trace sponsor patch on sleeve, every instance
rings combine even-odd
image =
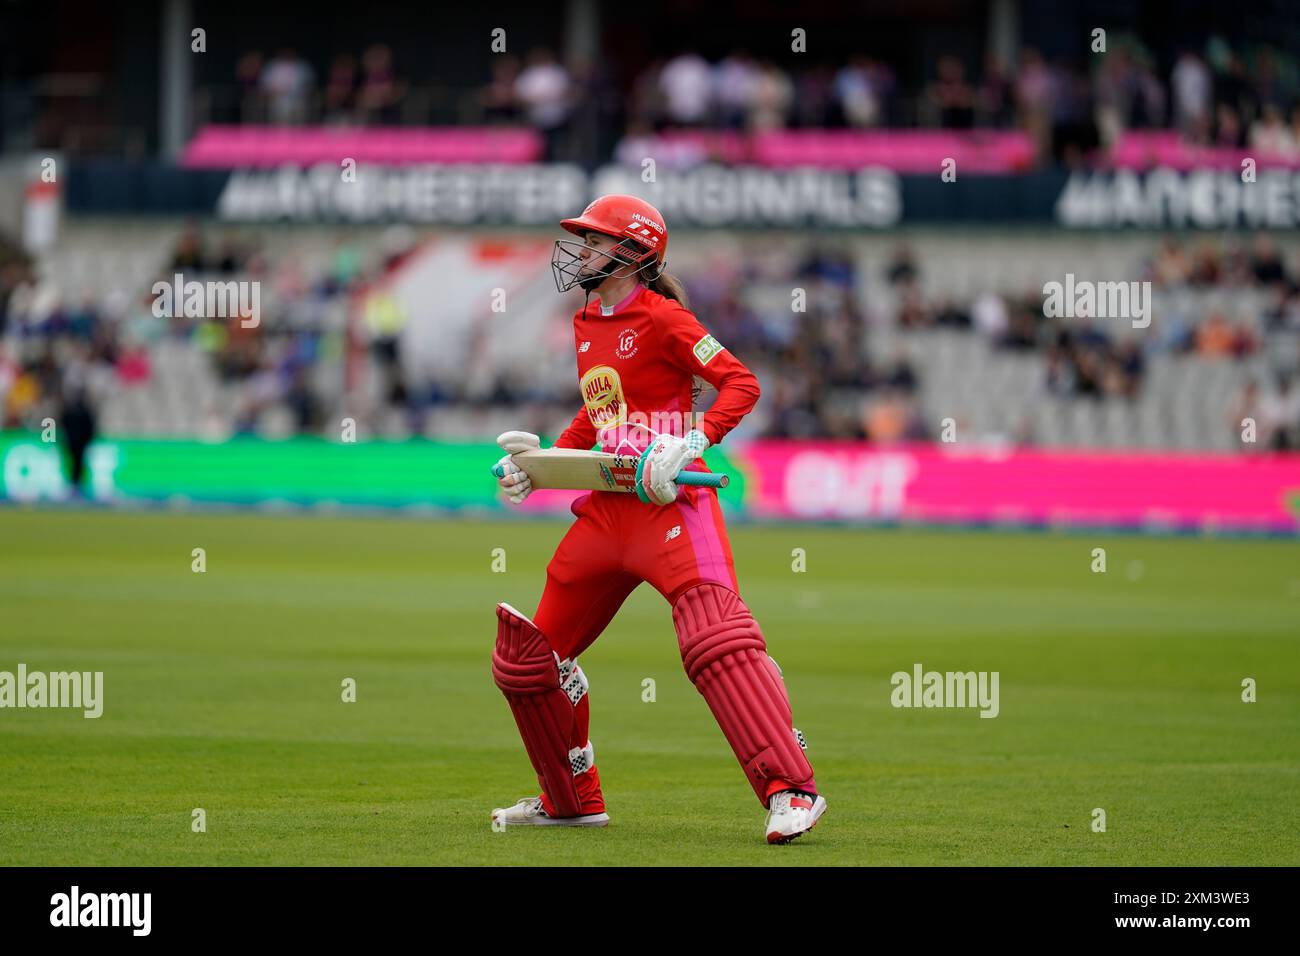
[[[707,334],[693,346],[693,353],[702,365],[707,365],[710,360],[725,348],[710,334]]]

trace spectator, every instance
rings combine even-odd
[[[1243,61],[1235,52],[1229,51],[1225,70],[1216,78],[1216,100],[1230,107],[1239,119],[1244,127],[1248,125],[1258,112],[1258,101]]]
[[[1291,98],[1291,91],[1287,82],[1283,78],[1274,52],[1267,46],[1257,52],[1254,76],[1254,91],[1262,109],[1267,110],[1270,106],[1280,111]]]
[[[272,123],[284,125],[302,124],[307,120],[314,79],[313,71],[308,63],[299,57],[292,48],[283,48],[266,65],[261,75],[260,88],[267,105],[268,117]]]
[[[568,134],[571,156],[578,161],[590,162],[596,157],[610,156],[615,150],[620,139],[619,130],[627,128],[627,118],[622,93],[608,61],[603,57],[575,56],[570,65],[570,101],[573,105]]]
[[[1000,337],[994,339],[1002,348],[1014,350],[1030,350],[1038,347],[1038,329],[1042,314],[1041,308],[1034,299],[1025,299],[1008,309],[1003,305],[1005,317],[1005,331]],[[996,326],[996,321],[989,324]]]
[[[963,129],[970,128],[974,122],[976,98],[975,92],[965,79],[964,68],[960,60],[950,54],[939,58],[936,78],[927,90],[928,100],[937,113],[941,128]]]
[[[915,393],[918,387],[918,377],[904,350],[900,348],[895,351],[890,367],[882,372],[879,378],[880,384],[909,396]]]
[[[232,275],[240,271],[244,265],[244,254],[240,247],[237,239],[232,235],[227,235],[223,239],[216,261],[213,266],[213,270],[222,275]]]
[[[1253,258],[1252,267],[1256,281],[1262,284],[1268,284],[1285,281],[1287,277],[1276,244],[1267,234],[1261,233],[1256,238],[1253,245]]]
[[[1289,133],[1292,146],[1290,157],[1293,158],[1300,154],[1300,104],[1292,108]]]
[[[774,438],[819,438],[823,430],[817,413],[808,392],[806,379],[797,378],[788,374],[779,374],[776,379],[772,394],[772,407],[767,435]]]
[[[1219,257],[1213,244],[1207,240],[1203,240],[1192,255],[1188,279],[1192,286],[1203,287],[1211,287],[1219,285],[1223,279]]]
[[[333,58],[324,95],[325,120],[331,123],[346,124],[354,121],[357,105],[358,86],[357,63],[355,56],[348,54],[341,54]]]
[[[94,338],[100,317],[94,294],[88,289],[83,292],[79,305],[69,310],[66,316],[66,332],[70,337],[88,343]]]
[[[1211,358],[1236,357],[1250,350],[1249,337],[1221,312],[1215,311],[1198,326],[1196,334],[1196,352],[1204,357]]]
[[[658,129],[667,124],[667,112],[666,99],[663,92],[662,74],[665,64],[661,58],[655,58],[634,80],[630,97],[630,133],[633,127],[644,129]]]
[[[833,86],[834,100],[846,125],[861,128],[876,126],[882,121],[881,96],[871,69],[870,61],[860,54],[851,57],[849,61],[836,75]]]
[[[695,52],[685,51],[673,58],[664,66],[659,78],[659,85],[665,104],[666,116],[669,122],[678,126],[700,126],[707,122],[712,104],[712,73],[707,62]]]
[[[180,235],[173,253],[170,268],[173,273],[202,272],[206,265],[203,254],[202,241],[197,228],[191,224]]]
[[[1152,268],[1153,278],[1156,284],[1163,288],[1177,288],[1186,284],[1191,274],[1191,263],[1182,246],[1172,237],[1166,236],[1162,241],[1154,260]]]
[[[986,56],[984,73],[976,95],[976,112],[978,124],[987,127],[1004,127],[1010,124],[1013,114],[1013,87],[1002,59],[995,54],[991,53]]]
[[[28,363],[6,373],[12,379],[5,396],[4,417],[4,426],[8,428],[17,428],[29,426],[41,402],[42,392],[39,371],[36,363]]]
[[[985,292],[977,297],[971,309],[971,316],[974,328],[991,342],[1001,343],[1009,323],[1007,305],[1000,296],[991,292]]]
[[[900,242],[894,249],[891,263],[887,269],[886,275],[891,284],[896,286],[902,283],[910,283],[918,279],[918,270],[913,251],[910,245],[905,242]]]
[[[927,436],[925,427],[914,404],[907,396],[896,391],[888,390],[866,404],[864,427],[868,440],[877,444],[890,444],[902,442],[924,440]]]
[[[720,123],[723,127],[733,129],[743,128],[748,122],[751,110],[759,95],[760,69],[746,51],[738,50],[723,59],[714,69],[714,94],[718,107]]]
[[[518,121],[521,115],[520,104],[516,97],[517,82],[520,72],[520,66],[518,58],[510,54],[500,54],[493,57],[491,69],[492,78],[481,94],[481,104],[486,120],[491,123],[513,123]]]
[[[898,291],[899,295],[898,308],[896,323],[899,329],[916,329],[929,327],[932,323],[932,318],[915,283],[909,281],[901,284]]]
[[[1145,360],[1140,345],[1136,339],[1128,339],[1119,346],[1113,357],[1114,376],[1112,393],[1131,400],[1137,397],[1145,371]]]
[[[1210,71],[1203,61],[1191,50],[1184,50],[1178,58],[1171,75],[1174,122],[1181,133],[1192,142],[1205,143],[1208,137],[1213,87]]]
[[[1105,370],[1102,352],[1077,344],[1071,351],[1071,358],[1073,363],[1075,376],[1075,395],[1095,400],[1102,398],[1104,386],[1103,379]]]
[[[143,342],[137,340],[125,342],[118,357],[115,371],[119,382],[127,387],[143,384],[152,378],[152,368],[148,350]]]
[[[1286,374],[1279,374],[1276,379],[1276,387],[1260,400],[1258,440],[1265,448],[1275,451],[1284,451],[1300,449],[1300,390],[1295,387],[1292,377]]]
[[[1017,75],[1015,89],[1017,111],[1021,127],[1025,129],[1034,143],[1039,161],[1046,159],[1050,149],[1050,104],[1055,90],[1053,76],[1036,49],[1027,48],[1022,51],[1020,69]]]
[[[6,412],[7,406],[7,398],[21,373],[21,367],[9,350],[0,343],[0,428],[16,427],[10,422]]]
[[[71,388],[65,397],[60,417],[63,434],[63,445],[67,453],[69,468],[69,482],[72,494],[79,497],[84,496],[83,483],[86,453],[96,434],[97,428],[97,417],[86,387],[81,384]]]
[[[1164,87],[1160,82],[1156,74],[1153,62],[1145,54],[1137,61],[1136,96],[1132,99],[1130,122],[1131,128],[1157,128],[1165,124],[1168,97]]]
[[[302,364],[292,368],[290,383],[283,398],[293,414],[296,431],[307,432],[319,427],[320,419],[319,401],[310,386],[308,368]]]
[[[758,131],[784,128],[787,124],[793,98],[793,86],[784,71],[768,60],[759,66],[748,116],[749,129]]]
[[[833,125],[833,112],[832,107],[834,72],[827,64],[818,64],[810,69],[798,72],[794,79],[795,88],[793,125],[803,128],[823,128]]]
[[[1214,139],[1214,145],[1223,148],[1239,149],[1245,145],[1245,132],[1237,112],[1232,106],[1226,103],[1220,103],[1217,107],[1215,113],[1216,119]]]
[[[1270,301],[1263,311],[1267,331],[1271,333],[1300,333],[1300,291],[1284,282],[1272,283]]]
[[[973,321],[970,311],[949,297],[941,297],[936,304],[934,319],[937,326],[941,327],[959,329],[968,329],[972,327]]]
[[[1275,104],[1264,105],[1260,119],[1250,127],[1249,144],[1252,149],[1266,156],[1287,157],[1294,153],[1296,145],[1289,127],[1284,123],[1281,111]]]
[[[1084,75],[1058,65],[1053,71],[1053,84],[1054,92],[1051,108],[1051,155],[1056,161],[1070,168],[1076,168],[1101,145],[1102,140],[1096,122],[1092,88]]]
[[[265,121],[265,114],[261,84],[264,66],[264,57],[260,51],[253,50],[245,53],[237,60],[235,76],[238,100],[239,120],[244,123],[256,123]]]
[[[404,91],[404,85],[398,80],[393,67],[391,50],[384,44],[374,44],[367,48],[362,58],[363,76],[356,100],[356,110],[359,121],[365,124],[392,124],[398,121],[398,110]]]
[[[1055,344],[1048,348],[1046,359],[1045,382],[1048,393],[1057,397],[1071,397],[1076,393],[1077,381],[1073,364],[1066,349]]]
[[[1163,88],[1145,54],[1135,43],[1116,37],[1110,51],[1103,57],[1094,88],[1098,109],[1098,121],[1103,141],[1113,144],[1123,130],[1148,128],[1160,125],[1163,119],[1166,97]]]
[[[524,109],[528,122],[542,132],[546,142],[548,159],[555,160],[560,152],[560,138],[570,113],[570,76],[548,48],[536,48],[528,55],[528,65],[519,75],[515,83],[515,96]]]

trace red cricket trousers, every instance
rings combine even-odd
[[[577,519],[565,535],[548,567],[545,589],[533,620],[561,659],[576,659],[598,638],[629,595],[642,581],[648,582],[673,605],[682,593],[702,583],[717,583],[739,594],[733,559],[716,491],[705,487],[681,486],[676,502],[665,506],[644,503],[633,493],[594,491],[576,498],[571,507]],[[589,739],[590,705],[585,694],[577,706],[571,748],[583,748]],[[594,771],[591,781],[580,779],[579,790],[584,802],[599,785]],[[767,795],[789,785],[785,782],[773,780]]]
[[[545,589],[533,620],[562,659],[578,657],[600,635],[633,589],[643,581],[650,583],[672,604],[683,591],[705,582],[718,583],[738,592],[733,560],[716,492],[708,488],[683,485],[675,502],[664,507],[641,502],[634,493],[595,491],[577,498],[570,507],[577,518],[560,543],[548,567]],[[583,746],[586,736],[574,746]]]

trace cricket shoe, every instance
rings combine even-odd
[[[786,844],[813,828],[827,808],[827,803],[823,797],[794,790],[781,790],[771,797],[765,824],[766,839],[769,844]]]
[[[574,780],[582,812],[579,816],[563,817],[554,815],[554,809],[544,792],[538,796],[520,799],[513,807],[495,809],[492,814],[492,821],[505,826],[517,825],[602,827],[607,825],[609,818],[605,808],[598,770],[594,765],[594,752],[589,741],[587,747],[580,750],[575,748],[570,758],[577,766],[588,766],[588,770],[575,774]]]
[[[523,798],[512,807],[492,810],[492,820],[494,824],[506,826],[513,825],[595,827],[605,827],[609,820],[608,814],[604,812],[586,814],[570,817],[551,817],[543,806],[541,796]]]

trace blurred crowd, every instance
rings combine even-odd
[[[1176,298],[1161,298],[1161,320],[1149,336],[1119,338],[1090,316],[1067,319],[1045,316],[1042,289],[1034,288],[1015,296],[984,292],[964,303],[943,295],[929,300],[921,292],[919,269],[906,243],[897,248],[886,272],[896,291],[898,301],[897,324],[904,329],[951,328],[975,330],[998,349],[1041,352],[1046,360],[1046,391],[1057,396],[1137,398],[1149,355],[1163,353],[1219,358],[1244,358],[1256,353],[1261,341],[1249,324],[1216,308],[1207,314],[1182,307]],[[1189,252],[1184,243],[1167,237],[1134,279],[1151,281],[1154,293],[1251,286],[1269,290],[1274,302],[1263,317],[1266,331],[1289,330],[1300,335],[1300,298],[1295,275],[1284,270],[1275,242],[1262,234],[1250,246],[1236,241],[1223,246],[1206,239]]]
[[[860,304],[860,274],[851,256],[832,246],[813,246],[797,259],[786,255],[761,255],[745,260],[712,260],[682,275],[691,306],[715,336],[749,364],[764,385],[758,418],[763,436],[773,438],[896,441],[930,438],[920,412],[918,374],[903,352],[875,356],[868,346],[869,317]],[[804,293],[793,301],[792,289]]]
[[[1300,450],[1300,390],[1295,372],[1277,372],[1272,381],[1262,382],[1253,378],[1247,381],[1229,408],[1224,425],[1232,433],[1252,437],[1254,447],[1275,451]]]
[[[923,383],[904,352],[874,357],[866,347],[864,328],[879,323],[902,330],[955,329],[978,335],[993,348],[1042,356],[1042,393],[1060,398],[1138,400],[1150,358],[1163,354],[1233,362],[1256,355],[1267,338],[1278,342],[1280,358],[1270,381],[1250,383],[1241,401],[1260,405],[1258,445],[1271,448],[1300,448],[1300,392],[1292,384],[1300,371],[1300,262],[1287,269],[1273,239],[1263,234],[1247,240],[1183,242],[1170,236],[1162,241],[1134,278],[1150,280],[1160,300],[1160,321],[1147,336],[1115,334],[1110,325],[1084,317],[1068,319],[1045,317],[1041,288],[1010,297],[987,291],[965,300],[923,294],[919,263],[908,243],[900,243],[881,268],[881,279],[893,288],[893,306],[879,305],[879,315],[863,316],[856,305],[859,276],[851,259],[823,250],[788,271],[764,275],[761,264],[730,274],[714,267],[686,282],[711,326],[767,372],[765,398],[768,437],[851,438],[884,441],[929,438],[917,403]],[[1178,296],[1179,292],[1225,288],[1263,290],[1269,301],[1255,326],[1216,307],[1205,311]],[[756,297],[741,294],[766,282],[784,291],[811,282],[824,284],[815,301],[835,304],[792,314],[788,303],[773,295],[768,308],[755,307]]]
[[[1222,38],[1211,38],[1202,49],[1183,49],[1172,62],[1162,63],[1136,36],[1110,36],[1106,53],[1086,61],[1047,58],[1029,46],[1011,64],[989,55],[977,68],[954,54],[936,56],[916,82],[899,80],[900,65],[860,53],[835,64],[810,59],[807,67],[792,68],[738,49],[712,62],[690,49],[654,61],[622,85],[604,61],[564,61],[548,48],[536,47],[521,58],[510,52],[494,55],[489,79],[455,108],[457,122],[530,125],[542,132],[550,159],[579,159],[585,148],[610,146],[609,129],[633,139],[667,129],[761,130],[791,128],[1023,128],[1033,136],[1042,161],[1076,162],[1126,129],[1176,129],[1191,143],[1254,148],[1284,156],[1300,156],[1300,71],[1293,56],[1268,47],[1236,51]],[[290,47],[268,55],[254,49],[242,55],[236,69],[236,120],[245,123],[357,125],[430,122],[434,98],[416,80],[397,71],[390,47],[374,43],[358,53],[339,53],[317,68]]]
[[[1036,353],[1044,356],[1044,392],[1060,398],[1138,399],[1150,357],[1162,354],[1231,362],[1252,358],[1272,343],[1268,377],[1248,379],[1228,414],[1235,430],[1240,430],[1242,418],[1249,417],[1257,424],[1256,448],[1300,449],[1300,340],[1300,259],[1288,266],[1272,236],[1262,233],[1253,237],[1183,240],[1167,235],[1140,267],[1134,279],[1151,282],[1161,320],[1145,335],[1115,335],[1105,324],[1086,317],[1067,319],[1045,316],[1041,288],[1010,296],[985,291],[964,304],[945,296],[928,298],[921,293],[920,269],[908,244],[899,244],[885,270],[885,277],[895,287],[897,306],[895,321],[899,329],[954,328],[980,335],[995,349]],[[1217,304],[1205,310],[1194,294],[1242,290],[1264,293],[1266,303],[1251,322]]]
[[[1245,56],[1220,39],[1211,39],[1203,50],[1183,49],[1173,63],[1161,64],[1136,36],[1115,36],[1104,53],[1087,64],[1046,58],[1031,46],[1021,50],[1015,65],[989,55],[977,72],[956,55],[939,55],[920,84],[904,85],[891,64],[860,54],[843,62],[790,70],[738,50],[712,64],[691,50],[652,64],[633,84],[627,127],[630,136],[667,128],[738,129],[920,127],[951,129],[1023,128],[1034,137],[1040,161],[1078,162],[1096,147],[1114,142],[1125,129],[1177,129],[1190,143],[1253,147],[1286,156],[1300,156],[1300,75],[1295,58],[1266,47]]]
[[[391,49],[383,44],[371,44],[358,55],[352,52],[335,54],[322,76],[293,48],[282,48],[269,57],[261,51],[251,50],[241,56],[236,64],[237,117],[240,122],[291,125],[319,122],[334,125],[374,125],[401,122],[401,106],[407,91],[407,82],[395,73]]]
[[[36,428],[45,416],[59,418],[69,402],[85,400],[97,405],[110,395],[155,381],[154,350],[165,342],[177,343],[205,357],[222,391],[220,406],[200,409],[199,435],[212,438],[261,431],[265,412],[274,409],[288,414],[287,431],[319,432],[346,384],[341,374],[334,388],[322,389],[313,374],[327,361],[341,363],[349,342],[348,310],[357,306],[364,322],[372,323],[374,347],[381,353],[393,332],[373,313],[367,293],[373,283],[399,266],[412,247],[409,231],[396,226],[373,250],[351,241],[338,241],[321,270],[308,269],[294,256],[274,261],[256,236],[206,234],[193,224],[183,230],[155,278],[170,283],[177,272],[188,282],[240,280],[261,283],[262,312],[256,325],[232,319],[158,314],[151,284],[134,300],[87,292],[74,299],[42,282],[32,263],[15,254],[0,267],[0,427]]]
[[[925,294],[921,264],[906,241],[870,267],[833,244],[774,245],[754,255],[702,256],[681,273],[692,307],[714,334],[753,367],[764,384],[763,399],[750,436],[890,441],[934,439],[921,414],[924,377],[906,351],[873,352],[870,329],[956,329],[984,339],[988,348],[1041,355],[1041,393],[1062,398],[1131,401],[1140,397],[1150,359],[1165,353],[1233,363],[1256,355],[1269,342],[1284,343],[1274,374],[1248,383],[1228,411],[1239,419],[1252,409],[1264,448],[1300,447],[1300,367],[1300,263],[1286,263],[1270,235],[1222,239],[1164,238],[1133,277],[1150,280],[1160,300],[1160,320],[1143,336],[1116,333],[1113,323],[1045,318],[1041,288],[1009,296],[986,291],[963,298]],[[151,382],[154,347],[165,341],[182,342],[205,357],[223,389],[222,408],[203,408],[202,434],[264,432],[267,412],[280,413],[283,432],[321,432],[343,412],[345,392],[352,386],[349,356],[365,358],[376,383],[374,399],[410,434],[425,433],[430,408],[568,407],[573,401],[571,381],[534,383],[523,389],[501,369],[485,388],[458,381],[408,382],[400,360],[404,314],[377,282],[400,266],[415,244],[411,231],[395,226],[377,242],[339,238],[324,261],[308,268],[295,256],[271,257],[256,234],[216,233],[192,226],[183,230],[157,275],[257,279],[263,286],[264,315],[258,329],[244,329],[237,321],[155,316],[149,289],[134,301],[41,292],[29,261],[0,244],[0,426],[31,428],[95,397]],[[1180,292],[1248,290],[1266,304],[1254,322],[1179,296]],[[889,295],[863,295],[866,267],[879,269],[875,284]],[[792,304],[792,289],[805,294]]]

